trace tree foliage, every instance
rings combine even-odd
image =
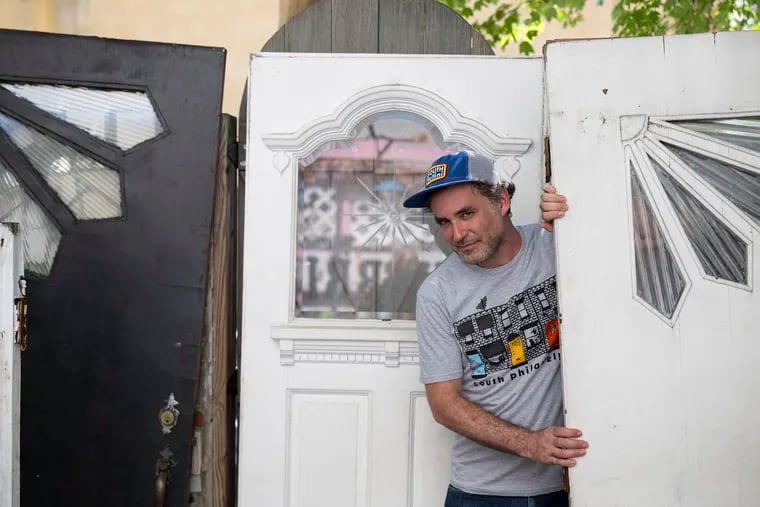
[[[760,29],[760,13],[759,0],[618,0],[612,11],[613,35],[624,36],[662,35],[670,33],[693,33],[749,29]],[[502,0],[439,0],[459,13],[466,19],[494,46],[504,47],[511,43],[518,44],[520,53],[529,54],[534,53],[533,40],[544,30],[546,22],[557,21],[564,27],[574,26],[582,21],[582,11],[586,0],[513,0],[509,2]]]

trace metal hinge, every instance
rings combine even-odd
[[[14,342],[20,346],[22,352],[27,349],[27,323],[28,307],[26,289],[26,279],[21,275],[18,280],[19,297],[14,299],[16,318],[14,333]]]

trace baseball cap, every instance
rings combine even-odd
[[[406,199],[403,204],[406,208],[420,208],[427,207],[430,193],[442,188],[457,184],[479,181],[494,184],[500,182],[500,177],[491,160],[483,156],[468,150],[463,150],[458,152],[444,155],[435,160],[427,171],[424,182],[424,187]]]

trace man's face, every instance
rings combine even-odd
[[[497,255],[504,238],[504,218],[509,208],[509,198],[504,194],[497,208],[470,184],[458,184],[439,190],[432,195],[429,204],[434,217],[440,228],[440,233],[453,249],[467,264],[476,264],[482,267],[489,268],[501,265]]]

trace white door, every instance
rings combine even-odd
[[[17,323],[14,299],[21,296],[18,282],[23,272],[22,246],[19,235],[14,232],[18,226],[0,223],[0,505],[11,507],[18,507],[20,499],[19,452],[20,408],[20,346],[14,342]]]
[[[569,196],[571,211],[557,226],[558,274],[567,422],[584,430],[590,449],[570,475],[573,506],[760,506],[760,387],[759,280],[760,232],[760,31],[701,35],[552,43],[547,49],[547,81],[553,176],[559,189]]]
[[[253,56],[249,75],[246,180],[239,490],[240,505],[340,507],[440,506],[448,483],[450,434],[432,420],[418,376],[418,355],[414,325],[414,300],[420,281],[444,258],[421,213],[401,208],[401,201],[420,185],[430,162],[446,149],[471,148],[490,156],[518,188],[513,209],[517,223],[536,222],[543,165],[542,118],[542,60],[486,57],[443,57],[364,55],[263,54]]]

